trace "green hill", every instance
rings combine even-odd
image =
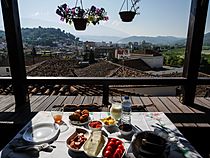
[[[57,42],[62,43],[71,44],[75,42],[75,36],[69,33],[65,33],[65,31],[61,31],[60,29],[50,28],[45,28],[39,27],[37,28],[23,28],[22,31],[22,35],[23,41],[29,44],[33,45],[50,46],[57,46]]]

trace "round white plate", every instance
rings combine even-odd
[[[82,122],[82,123],[79,121],[71,121],[70,119],[70,123],[73,125],[77,125],[80,126],[85,125],[89,123],[91,119],[89,116],[88,119],[86,122]]]
[[[58,124],[50,123],[39,123],[37,124],[36,124],[30,127],[25,131],[23,135],[23,139],[29,142],[34,143],[48,143],[53,141],[57,136],[59,132],[59,126]]]

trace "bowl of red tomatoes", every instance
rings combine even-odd
[[[120,140],[116,138],[109,138],[107,143],[105,147],[104,148],[102,153],[104,158],[122,158],[125,152],[125,148],[123,142]]]
[[[101,121],[97,120],[93,120],[89,122],[88,125],[89,129],[93,131],[97,131],[101,130],[101,129],[103,125],[103,123]]]

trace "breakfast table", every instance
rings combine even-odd
[[[87,124],[81,125],[74,125],[70,122],[69,118],[70,112],[64,112],[62,120],[63,120],[63,124],[55,127],[55,131],[60,130],[55,135],[50,138],[47,135],[46,138],[47,144],[50,145],[50,150],[44,150],[32,152],[25,150],[16,151],[15,148],[23,146],[26,146],[31,143],[26,142],[23,136],[27,133],[28,129],[38,124],[39,126],[51,123],[54,124],[54,121],[52,117],[51,112],[47,111],[41,111],[36,114],[26,126],[21,130],[18,133],[0,152],[1,158],[29,158],[33,157],[46,158],[67,158],[72,157],[76,158],[89,157],[83,152],[75,152],[69,149],[66,142],[69,137],[75,132],[76,128],[83,128],[89,130]],[[174,157],[178,158],[191,157],[200,158],[201,156],[193,147],[184,137],[179,131],[176,127],[167,117],[164,113],[160,112],[132,112],[131,117],[131,123],[133,128],[133,132],[130,136],[125,136],[121,135],[117,126],[111,129],[103,127],[102,129],[107,137],[117,138],[123,141],[126,151],[123,157],[127,157],[130,158],[134,157],[131,146],[130,145],[132,141],[134,135],[139,132],[146,131],[152,131],[156,132],[159,136],[165,137],[166,133],[170,136],[166,138],[169,140],[170,144],[167,150],[167,157]],[[99,120],[106,117],[111,114],[108,112],[90,112],[90,120]]]

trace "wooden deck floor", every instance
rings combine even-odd
[[[178,98],[169,96],[170,97],[144,97],[132,96],[131,99],[133,106],[133,111],[141,111],[156,112],[160,111],[165,113],[177,127],[210,127],[210,117],[209,113],[210,109],[210,98],[199,97],[195,99],[195,104],[189,107],[184,105],[179,102]],[[102,102],[102,96],[53,96],[38,95],[30,97],[31,112],[46,111],[50,111],[54,105],[67,105],[67,110],[74,110],[78,105],[82,106],[81,105],[85,108],[94,109],[93,107],[100,110],[107,110],[107,107],[103,107]],[[15,111],[15,103],[14,96],[8,95],[0,95],[0,112],[4,114],[7,113],[11,113]],[[121,96],[115,96],[110,98],[110,102],[115,101],[121,101]],[[1,116],[0,121],[3,121]]]

